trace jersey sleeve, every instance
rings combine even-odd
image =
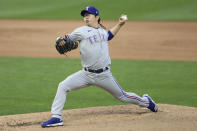
[[[108,32],[108,41],[110,41],[114,36],[110,30],[108,30],[107,34]]]
[[[65,36],[67,37],[74,41],[80,41],[84,39],[83,31],[82,28],[78,28],[74,30],[71,34]]]

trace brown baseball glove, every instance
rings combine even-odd
[[[77,48],[79,43],[79,41],[77,41],[75,42],[68,38],[66,38],[58,37],[56,41],[56,42],[55,46],[57,51],[61,54],[64,54],[72,50]]]

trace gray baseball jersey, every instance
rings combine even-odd
[[[79,40],[80,42],[80,51],[82,66],[85,67],[92,69],[97,69],[109,66],[111,63],[108,50],[108,33],[102,28],[94,28],[87,26],[83,26],[79,28],[78,28],[72,32],[69,36],[70,39],[74,41]]]

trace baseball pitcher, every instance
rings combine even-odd
[[[127,19],[127,15],[121,15],[121,16],[118,22],[114,27],[107,31],[105,27],[101,24],[100,19],[101,21],[100,15],[98,9],[92,6],[88,6],[83,10],[81,11],[81,15],[85,23],[85,25],[76,29],[70,34],[65,36],[64,38],[62,37],[57,38],[56,45],[57,50],[60,54],[64,54],[77,48],[80,43],[80,52],[81,58],[82,70],[79,71],[69,76],[59,84],[56,95],[53,102],[51,111],[52,115],[51,119],[41,124],[42,127],[61,126],[63,125],[62,112],[66,99],[67,92],[90,86],[91,85],[95,85],[102,88],[108,92],[112,95],[117,99],[121,101],[138,105],[142,107],[146,107],[153,112],[157,112],[158,108],[155,102],[151,98],[151,97],[146,94],[141,97],[134,93],[130,92],[125,92],[121,87],[113,76],[110,69],[111,61],[109,54],[108,43],[117,33],[120,29],[125,23]]]

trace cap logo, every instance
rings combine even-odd
[[[89,7],[90,6],[86,7],[85,11],[86,9],[87,11]]]

